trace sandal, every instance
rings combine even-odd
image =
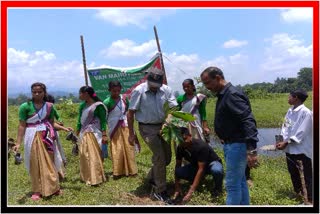
[[[41,194],[39,193],[33,193],[31,197],[32,200],[35,201],[42,199],[41,198]]]

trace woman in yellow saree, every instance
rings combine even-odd
[[[42,83],[37,82],[31,85],[32,100],[22,104],[19,109],[19,121],[20,119],[16,146],[12,147],[14,151],[18,151],[24,136],[24,159],[26,168],[31,178],[31,184],[32,194],[31,199],[35,201],[40,199],[42,197],[52,196],[53,194],[58,195],[62,193],[60,189],[58,172],[62,165],[62,160],[55,143],[55,136],[53,127],[54,119],[54,112],[52,103],[46,102],[47,98],[46,86]]]
[[[80,135],[80,146],[79,150],[80,164],[80,178],[88,185],[97,185],[102,183],[106,181],[106,177],[104,171],[102,152],[102,144],[107,144],[108,138],[106,132],[106,110],[104,105],[94,92],[93,88],[89,86],[82,86],[79,91],[79,98],[84,101],[80,105],[79,110],[79,114],[77,128],[77,135]]]
[[[136,175],[138,170],[137,169],[137,165],[135,159],[135,147],[129,143],[128,139],[129,133],[127,119],[126,114],[129,104],[128,99],[124,99],[120,94],[122,87],[119,81],[109,81],[109,89],[111,96],[104,100],[104,104],[105,104],[108,110],[108,122],[109,134],[111,141],[111,154],[113,166],[113,174],[114,178],[118,178],[123,175],[128,176]]]

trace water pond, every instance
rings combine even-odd
[[[258,129],[258,135],[259,141],[257,145],[259,155],[276,156],[281,156],[286,154],[284,152],[279,150],[273,151],[265,151],[261,149],[259,149],[263,146],[273,144],[275,143],[275,135],[281,134],[280,133],[280,128],[260,128],[262,129]],[[221,143],[216,141],[212,138],[210,143],[213,147],[214,148],[218,148],[222,149],[222,145]]]

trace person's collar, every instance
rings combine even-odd
[[[223,88],[220,92],[217,93],[218,96],[222,96],[231,85],[232,85],[231,82],[228,82]]]
[[[149,92],[147,91],[154,93],[155,93],[161,90],[161,88],[158,88],[156,92],[150,90],[150,89],[147,85],[147,88],[145,92]]]
[[[146,83],[143,89],[144,89],[144,92],[148,92],[148,91],[152,92],[149,87],[148,82],[144,82]],[[160,91],[163,91],[163,84],[161,87],[157,89],[157,93],[160,89]]]
[[[149,88],[148,82],[147,81],[141,84],[143,92],[145,93],[149,91],[151,92]]]
[[[303,102],[302,104],[298,106],[297,106],[295,109],[293,105],[292,108],[291,107],[292,111],[297,111],[302,110],[300,109],[304,107],[304,106]]]

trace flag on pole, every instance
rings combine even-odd
[[[125,96],[129,96],[135,87],[142,83],[146,81],[148,72],[151,68],[155,67],[159,69],[162,69],[160,58],[160,54],[158,52],[149,62],[143,65],[129,68],[110,67],[96,68],[88,69],[88,73],[91,84],[95,91],[98,97],[103,100],[110,95],[108,88],[108,83],[113,80],[119,80],[122,86],[122,90],[121,93]]]

